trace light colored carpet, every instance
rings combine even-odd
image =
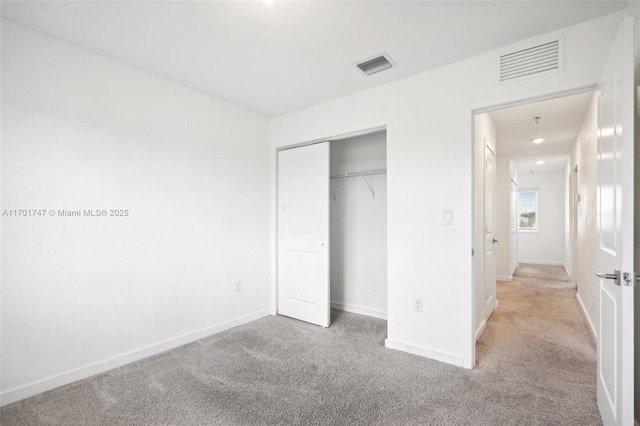
[[[595,398],[595,350],[590,341],[575,301],[575,291],[559,268],[522,266],[515,281],[498,285],[499,308],[492,316],[478,346],[478,368],[471,371],[384,348],[386,321],[335,311],[331,328],[325,329],[282,317],[269,317],[91,378],[3,407],[0,411],[1,425],[351,425],[583,425],[600,424]]]

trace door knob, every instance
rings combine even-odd
[[[499,242],[497,239],[493,238],[493,242],[494,244]]]
[[[596,274],[599,278],[606,279],[614,280],[614,284],[619,285],[620,285],[620,271],[615,269],[613,274],[607,273],[596,273]]]

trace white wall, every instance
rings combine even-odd
[[[621,18],[620,13],[569,28],[559,33],[565,40],[565,67],[562,72],[505,84],[498,83],[497,70],[499,54],[508,52],[504,48],[401,80],[275,118],[271,121],[272,177],[272,211],[275,216],[275,181],[277,148],[387,125],[388,253],[388,346],[471,368],[474,361],[473,273],[471,251],[473,245],[472,110],[596,84],[605,57]],[[454,226],[443,225],[442,209],[454,209]],[[424,299],[424,312],[414,312],[411,305],[416,297]],[[275,295],[275,264],[272,260],[272,294]],[[509,51],[529,44],[509,46]],[[275,235],[275,219],[272,223],[272,235]]]
[[[3,20],[2,25],[2,209],[128,209],[129,217],[8,217],[2,217],[2,400],[4,404],[268,314],[269,302],[269,180],[268,120],[260,116]],[[242,292],[234,292],[237,280],[242,280]]]
[[[529,189],[538,189],[538,231],[518,231],[518,263],[529,263],[559,265],[564,265],[565,259],[565,174],[564,170],[550,172],[518,173],[518,179],[519,191]]]
[[[336,178],[331,180],[331,257],[330,261],[331,277],[331,301],[333,307],[348,311],[386,319],[387,305],[387,248],[386,235],[387,229],[386,174],[366,176],[374,191],[373,196],[363,177]],[[331,142],[331,174],[335,175],[340,173],[382,169],[386,168],[386,131],[363,136]]]
[[[573,178],[576,179],[576,190],[579,201],[574,197],[573,206],[576,211],[575,237],[573,250],[575,262],[573,266],[572,278],[577,287],[577,296],[586,314],[593,335],[597,340],[597,332],[599,325],[599,282],[595,274],[596,259],[598,243],[597,226],[597,95],[594,95],[582,125],[574,146],[570,161]],[[577,166],[577,173],[572,171]]]
[[[337,140],[331,142],[331,157],[330,166],[332,175],[348,172],[353,172],[382,169],[386,169],[386,142],[387,138],[386,131],[377,132],[360,136]]]
[[[486,283],[485,276],[485,175],[486,144],[496,147],[496,128],[491,116],[487,113],[474,115],[474,138],[473,142],[474,160],[474,213],[473,217],[474,225],[474,239],[473,243],[474,251],[474,268],[475,276],[474,281],[475,285],[474,308],[475,315],[474,319],[475,339],[479,338],[486,325],[486,321],[492,312],[486,312],[486,303],[487,285],[491,285],[491,290],[495,295],[495,284]]]
[[[496,276],[498,280],[510,280],[512,277],[511,262],[511,241],[512,221],[511,200],[512,174],[513,166],[509,155],[498,155],[496,158],[496,238],[499,242],[496,245]]]

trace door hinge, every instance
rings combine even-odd
[[[471,254],[473,258],[474,255],[474,250],[473,248],[471,252],[473,252]]]

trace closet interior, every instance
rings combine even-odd
[[[331,179],[330,184],[330,284],[331,304],[332,308],[385,319],[387,315],[387,185],[386,162],[386,130],[352,138],[331,141],[330,158]]]

